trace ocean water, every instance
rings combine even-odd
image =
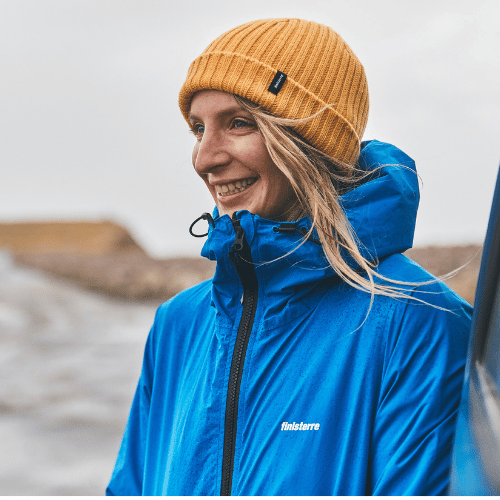
[[[6,252],[0,255],[0,495],[102,495],[111,474],[140,370],[144,344],[154,317],[156,307],[116,300],[82,290],[67,283],[49,277],[40,272],[17,266]]]

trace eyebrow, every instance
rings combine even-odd
[[[245,109],[237,105],[225,109],[216,113],[216,117],[219,118],[224,118],[228,116],[242,112],[248,114],[249,114]],[[202,120],[197,115],[190,113],[188,115],[188,120]]]

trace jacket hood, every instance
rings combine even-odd
[[[414,161],[395,146],[373,140],[363,143],[358,163],[360,168],[373,174],[366,177],[363,183],[340,198],[341,203],[359,241],[359,248],[364,257],[373,261],[398,252],[403,252],[412,246],[419,198],[418,182]],[[279,228],[283,223],[261,218],[243,209],[237,215],[251,249],[259,283],[275,293],[288,293],[291,286],[295,290],[300,285],[335,275],[334,271],[329,267],[321,246],[310,240],[304,242],[301,234],[297,232],[280,233]],[[214,286],[221,289],[225,296],[241,296],[229,283],[240,284],[228,254],[235,239],[235,233],[230,217],[226,215],[218,217],[217,207],[213,213],[214,225],[210,225],[207,240],[202,250],[202,255],[218,262],[213,282]],[[296,222],[298,228],[309,228],[311,223],[307,216]]]
[[[374,140],[363,142],[358,162],[361,169],[374,172],[363,184],[342,196],[341,201],[347,216],[360,242],[363,255],[371,260],[380,259],[391,254],[402,252],[412,247],[419,199],[418,178],[414,161],[410,157],[394,146]]]

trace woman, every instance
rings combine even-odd
[[[394,146],[375,141],[360,143],[368,115],[368,93],[363,67],[345,42],[327,26],[296,19],[272,19],[247,23],[220,36],[194,61],[180,94],[180,108],[196,137],[192,163],[217,203],[213,216],[204,215],[210,226],[202,255],[218,262],[214,278],[183,292],[160,307],[146,345],[143,369],[113,476],[108,488],[108,494],[366,495],[441,494],[446,491],[456,411],[460,396],[471,310],[458,296],[400,253],[411,247],[418,200],[418,184],[412,160]]]

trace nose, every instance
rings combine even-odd
[[[205,175],[212,171],[216,168],[228,164],[230,161],[230,155],[227,151],[223,136],[216,131],[205,130],[201,139],[194,145],[192,160],[194,168],[199,175]]]

